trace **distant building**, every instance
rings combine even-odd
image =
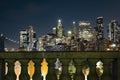
[[[34,31],[32,26],[29,26],[29,29],[22,31],[20,31],[20,49],[24,48],[22,49],[26,51],[31,51],[36,50],[37,45],[36,40],[37,42],[36,35],[35,31]]]
[[[75,39],[77,35],[77,29],[74,21],[73,23],[72,34],[72,35]]]
[[[40,51],[45,51],[44,46],[44,42],[42,37],[38,38],[37,50]]]
[[[90,41],[94,38],[95,34],[95,32],[91,27],[91,26],[90,22],[86,21],[80,21],[79,24],[79,36],[77,36],[81,39],[85,39],[84,40]]]
[[[61,20],[58,20],[58,24],[56,29],[57,33],[57,37],[60,38],[62,38],[64,34],[63,26],[62,25]]]
[[[0,51],[4,51],[4,41],[5,39],[3,35],[4,34],[0,34]]]
[[[112,20],[110,24],[109,22],[108,36],[110,41],[113,42],[118,42],[120,38],[120,28],[117,21],[116,20]]]
[[[56,27],[53,27],[53,34],[55,34],[56,36],[57,32]]]
[[[95,28],[97,33],[96,36],[96,50],[99,51],[104,51],[102,50],[103,48],[104,42],[103,44],[104,36],[104,32],[103,21],[103,17],[97,17],[96,23],[96,27]]]
[[[26,49],[27,51],[28,41],[28,34],[26,30],[22,31],[20,31],[20,37],[19,41],[20,39],[19,43],[20,41],[19,45],[20,49],[24,49],[22,50]]]
[[[104,38],[104,32],[103,21],[103,17],[97,17],[96,24],[96,28],[97,36],[96,34],[97,40],[103,40]]]

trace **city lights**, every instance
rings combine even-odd
[[[58,22],[61,23],[61,20],[59,18]]]
[[[33,26],[30,25],[28,29],[20,31],[19,34],[19,41],[17,41],[8,37],[5,37],[2,33],[1,36],[1,44],[1,50],[8,51],[10,51],[6,48],[8,47],[4,48],[4,40],[4,39],[9,41],[13,43],[19,44],[19,48],[18,51],[119,51],[120,49],[120,27],[117,20],[111,20],[111,21],[108,25],[108,38],[104,37],[104,30],[103,21],[103,17],[97,17],[96,22],[96,27],[93,28],[90,22],[88,21],[79,21],[77,25],[75,21],[71,22],[73,23],[72,28],[67,31],[67,35],[66,33],[63,25],[61,19],[58,19],[58,22],[56,26],[52,28],[52,32],[46,34],[39,37],[35,36],[37,35],[34,29],[33,30]],[[11,48],[11,51],[15,51],[15,48]]]

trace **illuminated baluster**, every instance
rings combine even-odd
[[[19,80],[19,77],[21,73],[21,63],[18,61],[15,62],[14,71],[16,75],[16,80]]]
[[[61,79],[60,78],[60,76],[62,72],[62,64],[59,59],[58,57],[55,63],[55,68],[56,70],[57,80]]]
[[[5,75],[9,74],[8,73],[8,64],[9,63],[5,62]]]
[[[101,76],[103,75],[103,70],[104,72],[103,68],[103,64],[101,60],[99,60],[96,64],[96,72],[99,78],[99,80],[101,80]]]
[[[10,59],[12,60],[6,60],[8,63],[8,68],[9,68],[8,72],[6,76],[6,80],[16,80],[16,76],[14,72],[14,60]]]
[[[45,58],[43,58],[43,60],[41,64],[41,75],[43,76],[43,80],[46,80],[46,76],[48,72],[48,65],[47,67],[48,64]]]
[[[74,80],[74,75],[76,72],[76,68],[74,64],[73,60],[71,60],[68,67],[68,71],[70,75],[71,79],[72,80]]]
[[[90,70],[89,63],[86,61],[85,60],[82,66],[82,73],[84,74],[85,80],[87,80],[87,76],[89,75]]]
[[[34,74],[35,70],[34,63],[31,59],[28,64],[28,73],[30,77],[30,80],[34,80],[32,78]]]

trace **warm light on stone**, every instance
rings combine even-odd
[[[48,72],[48,64],[45,58],[44,58],[41,64],[41,73],[43,77],[43,80],[46,80],[46,76]]]
[[[30,80],[32,80],[32,78],[34,74],[35,70],[34,63],[31,59],[28,64],[28,73],[30,77]]]
[[[18,61],[15,62],[14,71],[16,76],[16,80],[19,80],[19,77],[21,73],[21,63]]]

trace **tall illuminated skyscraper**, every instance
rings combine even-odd
[[[20,31],[20,48],[23,48],[27,51],[31,51],[36,49],[37,45],[36,40],[37,42],[36,35],[35,31],[34,31],[32,26],[29,26],[29,29],[22,31]]]
[[[75,38],[77,35],[77,31],[76,26],[74,21],[73,23],[72,34],[73,37]]]
[[[63,27],[61,21],[62,20],[58,20],[57,31],[57,36],[58,38],[62,38],[64,33],[63,31]]]
[[[103,17],[97,17],[96,23],[96,27],[97,35],[96,34],[97,40],[103,40],[104,36],[104,32],[103,21]]]
[[[102,51],[103,47],[103,43],[102,42],[104,38],[104,32],[103,21],[103,17],[97,17],[96,23],[96,27],[95,28],[97,33],[96,34],[96,50],[98,51]]]
[[[28,42],[29,42],[28,46],[28,50],[31,51],[34,49],[36,49],[37,44],[36,43],[37,39],[36,41],[36,35],[35,31],[34,31],[32,26],[29,26],[28,33]]]
[[[110,41],[114,42],[118,42],[118,41],[120,38],[120,28],[117,21],[116,20],[112,20],[110,24],[109,22],[108,36]]]
[[[20,44],[19,42],[19,47],[25,49],[23,50],[27,50],[27,47],[29,43],[28,42],[28,35],[27,37],[28,33],[27,35],[27,30],[23,30],[25,31],[20,31],[19,35],[20,33],[20,39],[19,40]]]

